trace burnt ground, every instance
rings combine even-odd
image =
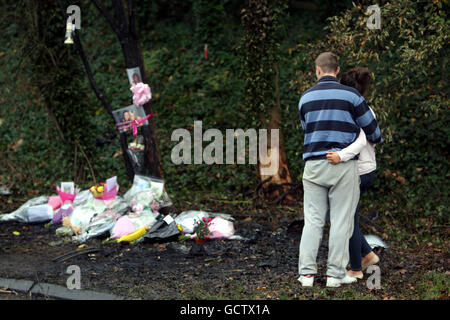
[[[77,249],[78,245],[55,235],[55,227],[46,228],[43,224],[25,224],[14,222],[0,223],[0,277],[31,280],[65,286],[69,275],[65,273],[69,265],[78,265],[81,270],[81,288],[114,294],[134,299],[430,299],[448,299],[449,285],[448,250],[424,244],[414,249],[388,240],[390,248],[376,251],[380,255],[381,288],[370,290],[366,284],[368,274],[358,283],[331,289],[325,287],[325,271],[327,251],[327,228],[325,232],[318,258],[319,273],[313,289],[302,289],[297,280],[298,249],[301,235],[302,224],[298,214],[294,212],[275,220],[269,219],[264,215],[232,214],[235,219],[236,234],[243,236],[247,240],[210,240],[204,245],[207,255],[196,255],[192,254],[193,241],[179,242],[124,244],[102,244],[105,237],[87,240],[85,248],[100,248],[101,252],[83,255],[61,262],[52,262],[53,258]],[[32,299],[32,297],[0,292],[0,299]],[[14,230],[20,232],[19,236],[13,235]]]

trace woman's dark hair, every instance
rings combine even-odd
[[[370,72],[367,68],[359,67],[355,67],[350,70],[343,74],[342,74],[340,82],[341,84],[356,88],[363,97],[367,92],[369,85],[371,79]]]

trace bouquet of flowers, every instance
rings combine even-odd
[[[136,141],[129,144],[129,147],[126,152],[127,152],[131,160],[133,168],[135,174],[143,174],[145,170],[144,163],[144,152],[145,148],[143,144],[143,137],[139,135],[136,139]]]
[[[208,227],[210,224],[212,219],[203,217],[202,220],[196,220],[195,223],[194,231],[196,235],[196,240],[205,241],[207,236],[210,234]]]
[[[100,185],[94,186],[93,186],[89,189],[92,194],[93,192],[94,197],[96,197],[97,198],[102,196],[104,192],[104,182],[101,182]]]

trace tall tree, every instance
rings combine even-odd
[[[82,182],[88,180],[96,181],[95,173],[91,162],[94,152],[92,142],[94,138],[91,128],[92,124],[89,115],[93,112],[85,98],[85,92],[81,89],[84,76],[77,63],[77,57],[72,55],[69,49],[63,45],[60,37],[63,20],[60,15],[56,3],[51,1],[28,0],[16,2],[17,10],[15,14],[20,15],[27,28],[18,32],[21,40],[20,54],[23,65],[29,64],[30,68],[21,68],[20,72],[25,74],[30,83],[39,93],[39,104],[43,106],[44,110],[49,116],[58,132],[62,142],[59,150],[65,159],[74,159],[72,179],[76,182]]]
[[[105,7],[96,0],[91,1],[108,23],[111,28],[118,38],[121,46],[126,68],[139,68],[143,82],[146,82],[146,78],[138,34],[136,28],[134,5],[133,0],[124,1],[120,0],[112,0],[112,6],[114,10],[114,17],[107,11]],[[149,125],[142,126],[142,130],[144,138],[145,152],[144,165],[146,174],[157,177],[162,177],[157,144],[154,119],[150,118]],[[91,85],[96,95],[111,116],[113,111],[110,103],[105,95],[96,83],[86,56],[80,39],[77,32],[74,33],[74,41],[81,58],[89,79]],[[126,137],[126,133],[120,133],[120,140],[128,176],[131,180],[134,175],[133,167],[126,151],[128,145]],[[152,106],[148,103],[143,106],[147,114],[152,114]],[[67,18],[66,9],[61,0],[58,0],[62,12],[65,18]]]
[[[282,200],[287,194],[287,199],[293,200],[292,196],[288,195],[293,185],[285,153],[283,147],[283,134],[279,131],[279,147],[271,146],[271,129],[275,129],[280,129],[281,114],[279,78],[279,56],[280,28],[281,20],[286,12],[287,1],[283,0],[272,1],[264,0],[246,0],[242,13],[242,23],[245,30],[242,47],[243,63],[243,71],[246,83],[244,97],[244,104],[246,108],[256,115],[255,121],[262,127],[268,129],[269,134],[266,153],[266,157],[258,157],[258,174],[262,185],[268,183],[273,186],[281,186],[281,188],[268,188],[267,198]],[[268,158],[278,162],[278,171],[266,174],[263,170],[275,165],[276,163],[265,164]],[[278,155],[272,154],[277,151]]]

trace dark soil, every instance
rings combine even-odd
[[[236,233],[247,240],[209,240],[204,246],[206,254],[196,256],[193,241],[180,242],[125,244],[102,244],[103,238],[91,239],[86,242],[87,248],[101,248],[99,253],[82,255],[63,262],[52,262],[53,258],[77,249],[78,245],[55,235],[55,227],[46,228],[43,224],[30,225],[13,222],[0,224],[0,277],[32,280],[65,286],[69,275],[65,273],[69,265],[78,265],[81,270],[81,289],[105,292],[136,299],[350,299],[429,298],[416,285],[426,273],[436,272],[447,275],[444,288],[433,297],[448,298],[448,253],[425,246],[414,249],[402,249],[398,244],[389,243],[390,249],[376,251],[380,255],[381,289],[369,290],[366,284],[367,275],[357,283],[334,289],[325,288],[325,272],[327,252],[327,235],[326,231],[318,258],[319,272],[313,289],[302,289],[297,280],[298,251],[303,223],[297,214],[287,215],[275,222],[263,217],[234,214]],[[0,297],[15,299],[9,292]],[[21,233],[17,236],[13,235],[14,230]]]

